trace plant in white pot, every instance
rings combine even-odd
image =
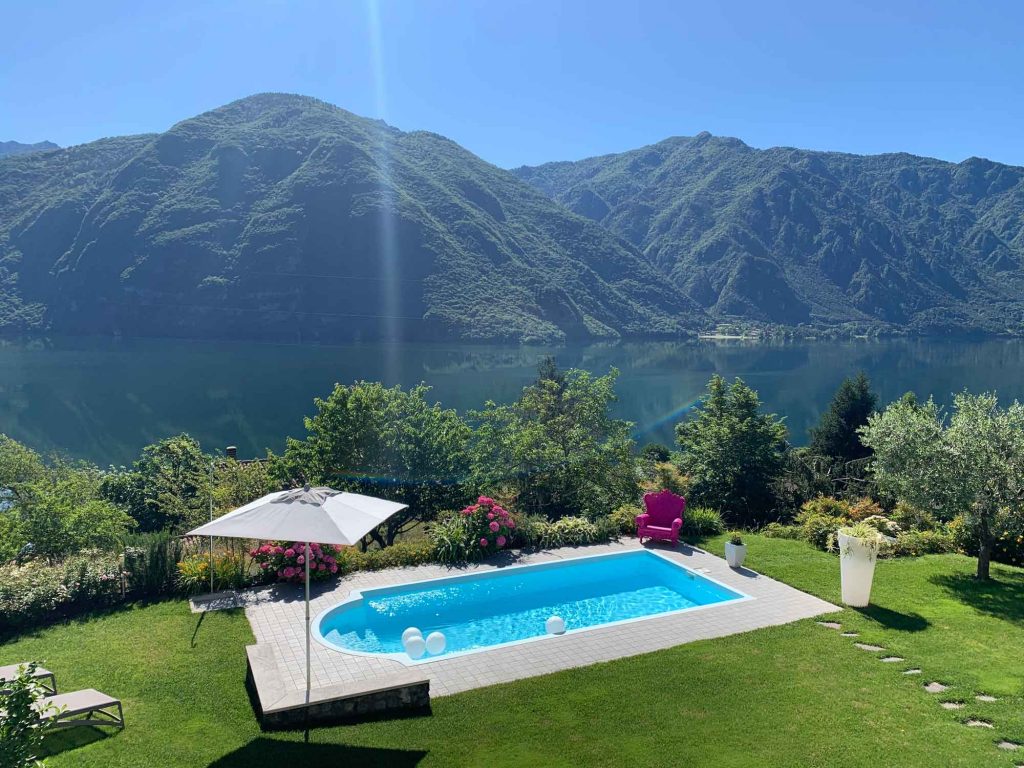
[[[869,604],[875,566],[880,550],[887,539],[877,528],[870,524],[862,521],[851,526],[839,528],[836,536],[840,555],[842,596],[842,602],[852,607],[865,607]]]
[[[743,541],[742,535],[738,532],[731,532],[725,546],[726,559],[730,568],[738,568],[742,566],[747,552],[747,548]]]

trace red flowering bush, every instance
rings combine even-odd
[[[264,543],[250,550],[250,555],[261,570],[269,575],[274,575],[281,581],[303,583],[305,579],[305,542],[290,542],[278,541]],[[337,546],[310,542],[310,580],[323,580],[339,572],[338,559],[340,551]]]
[[[513,516],[489,497],[480,496],[475,504],[467,506],[460,513],[464,520],[469,546],[479,549],[482,554],[504,548],[511,538],[511,532],[516,526]]]

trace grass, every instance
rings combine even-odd
[[[241,612],[222,612],[196,617],[179,600],[159,603],[45,629],[0,645],[0,664],[40,657],[55,671],[64,690],[93,686],[124,698],[128,728],[110,737],[85,729],[49,737],[49,766],[243,766],[317,760],[348,765],[415,766],[595,765],[838,766],[1010,766],[1023,761],[993,746],[1001,737],[1024,741],[1021,692],[1024,687],[1024,570],[998,567],[994,584],[982,587],[969,579],[974,562],[956,555],[879,563],[873,608],[830,615],[869,641],[907,659],[907,664],[882,664],[836,632],[806,621],[436,699],[431,716],[314,730],[307,745],[299,733],[267,735],[258,731],[243,686],[245,645],[253,639]],[[838,601],[838,560],[798,542],[747,537],[749,566],[833,601]],[[926,695],[920,685],[935,678],[952,686],[948,694]],[[996,729],[970,729],[957,722],[972,717],[994,721]],[[965,700],[965,709],[949,713],[938,706],[945,699]],[[983,692],[1001,697],[996,703],[978,704],[972,697]],[[721,552],[725,536],[703,543],[712,551]],[[923,676],[903,676],[906,666],[921,666]]]

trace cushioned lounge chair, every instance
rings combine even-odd
[[[52,695],[57,693],[57,687],[54,673],[42,667],[37,667],[33,677],[48,693]],[[0,694],[5,694],[9,692],[5,684],[19,677],[20,669],[28,665],[25,663],[20,664],[10,665],[0,667]]]
[[[636,517],[637,535],[641,544],[645,538],[670,541],[674,545],[678,543],[679,532],[683,523],[683,517],[685,506],[685,499],[667,490],[663,490],[656,493],[649,493],[644,496],[645,513]]]
[[[37,702],[36,707],[43,719],[49,722],[51,728],[58,729],[79,726],[114,726],[124,729],[124,719],[121,701],[93,689],[81,690],[47,697]]]

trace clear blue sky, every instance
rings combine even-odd
[[[96,2],[75,0],[3,0],[4,40],[0,53],[0,139],[76,144],[105,136],[163,130],[179,120],[258,91],[286,91],[312,95],[364,115],[381,117],[401,129],[425,129],[446,135],[495,164],[506,167],[620,151],[700,130],[739,137],[756,147],[783,145],[866,153],[901,150],[958,161],[974,154],[1024,166],[1024,1],[1008,1],[754,2],[491,0],[337,0],[322,2],[241,0]]]

